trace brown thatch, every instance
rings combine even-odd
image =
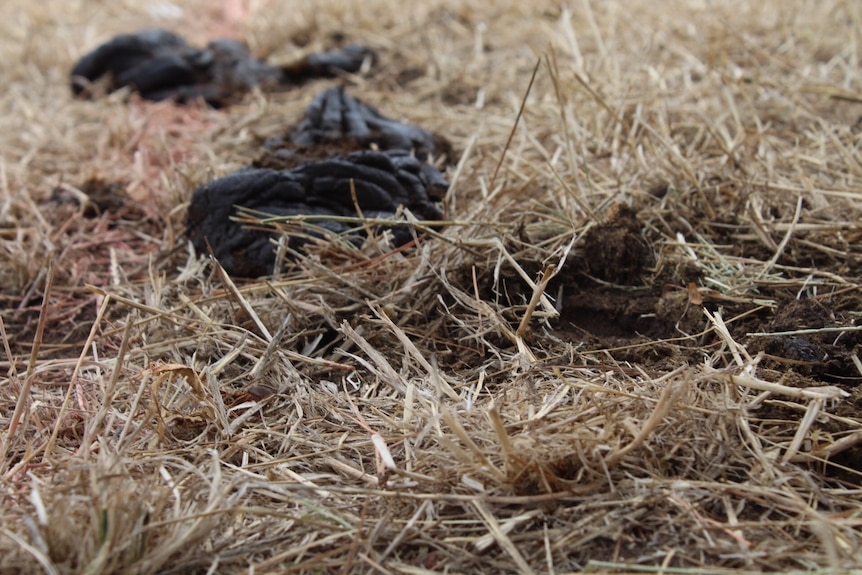
[[[86,2],[5,0],[0,7],[0,215],[3,375],[0,385],[0,573],[429,573],[598,572],[715,573],[798,570],[843,573],[862,566],[862,360],[862,135],[862,8],[852,0],[470,1],[316,0],[228,2]],[[446,135],[455,148],[445,220],[410,250],[391,250],[380,236],[357,248],[345,242],[320,243],[276,278],[233,282],[212,263],[193,255],[183,234],[184,204],[196,186],[249,162],[262,141],[293,124],[325,80],[279,94],[252,94],[228,110],[146,103],[122,91],[97,102],[72,100],[67,75],[76,58],[113,35],[149,26],[171,27],[197,43],[226,34],[246,40],[256,54],[281,62],[345,40],[367,43],[381,54],[375,70],[342,79],[354,94],[388,114]]]

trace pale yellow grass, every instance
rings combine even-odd
[[[653,270],[694,267],[701,273],[692,293],[682,284],[665,299],[689,297],[697,314],[699,293],[767,315],[776,294],[858,291],[862,165],[858,119],[862,114],[862,5],[851,0],[609,1],[250,1],[242,18],[208,2],[4,1],[0,7],[0,288],[4,353],[0,387],[0,573],[534,573],[597,572],[716,573],[791,570],[843,573],[862,568],[862,478],[858,464],[838,475],[824,461],[859,446],[862,418],[846,406],[862,405],[854,388],[791,378],[792,367],[764,371],[731,329],[738,318],[703,313],[698,330],[658,344],[622,342],[618,350],[600,351],[553,326],[574,288],[547,275],[584,267],[583,235],[624,204],[636,208],[657,259]],[[183,236],[183,204],[197,185],[247,163],[262,139],[284,131],[326,81],[279,95],[254,94],[227,111],[148,104],[119,93],[99,102],[73,101],[66,83],[75,59],[112,35],[151,26],[169,26],[198,44],[222,34],[244,38],[258,54],[281,60],[330,45],[336,33],[379,50],[380,64],[369,76],[345,79],[353,93],[392,116],[444,133],[461,155],[451,160],[446,224],[414,251],[392,254],[371,241],[362,251],[319,249],[272,281],[234,282],[189,252]],[[75,204],[49,201],[59,187],[72,193],[93,175],[125,185],[134,216],[85,218]],[[724,243],[703,235],[703,221],[730,221],[742,231]],[[738,255],[734,241],[761,242],[762,258]],[[792,265],[781,257],[791,250],[823,256]],[[652,352],[668,359],[646,365],[625,357],[650,358]]]

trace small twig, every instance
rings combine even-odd
[[[39,351],[40,351],[48,316],[48,307],[54,280],[54,269],[53,260],[49,259],[47,266],[47,274],[39,318],[23,386],[19,393],[14,411],[10,419],[9,426],[5,441],[2,442],[2,451],[0,451],[0,460],[6,461],[6,455],[14,437],[23,414],[30,404],[30,390],[33,382]],[[6,341],[4,332],[4,342]]]
[[[507,536],[506,532],[483,502],[477,500],[472,503],[476,509],[488,528],[491,535],[497,542],[510,556],[514,561],[517,566],[520,573],[525,574],[531,574],[533,571],[511,539]],[[509,530],[513,529],[519,522],[506,524]],[[477,547],[484,539],[478,539],[475,544]]]
[[[796,207],[793,219],[784,236],[777,248],[775,253],[770,260],[766,263],[757,276],[758,279],[767,274],[777,262],[784,251],[792,236],[796,229],[796,226],[800,218],[803,200],[801,194],[797,199]]]
[[[263,323],[246,298],[244,298],[228,274],[217,260],[213,256],[212,262],[222,280],[236,300],[253,321],[267,342],[274,340],[272,335]]]
[[[531,319],[544,294],[549,282],[554,276],[558,268],[553,263],[550,266],[546,267],[540,280],[534,287],[533,294],[516,332],[516,336],[521,337],[526,333]]]
[[[44,447],[43,458],[49,456],[58,437],[65,418],[66,413],[74,391],[77,390],[79,394],[79,403],[83,398],[83,390],[79,384],[80,371],[85,363],[86,357],[89,353],[108,308],[111,299],[107,297],[102,300],[96,317],[91,326],[90,331],[73,370],[65,396],[56,417],[56,421],[51,435]]]
[[[799,335],[806,335],[826,333],[853,332],[862,331],[862,326],[845,326],[843,327],[836,327],[814,328],[788,331],[770,332],[750,332],[745,335],[749,337],[773,337]]]
[[[724,379],[731,384],[759,391],[764,391],[779,395],[802,399],[825,399],[834,400],[849,397],[850,393],[836,386],[824,386],[800,388],[787,386],[776,383],[766,381],[750,375],[724,373],[705,367],[706,373],[713,373],[717,376]]]
[[[500,169],[513,139],[526,105],[527,99],[531,91],[541,63],[541,58],[538,58],[530,80],[514,123],[507,140],[490,182],[489,188],[493,190]]]
[[[656,429],[670,411],[673,406],[682,393],[686,388],[686,382],[671,382],[665,388],[661,396],[650,417],[644,424],[637,436],[628,444],[624,447],[616,451],[610,453],[605,459],[605,465],[609,468],[623,459],[626,455],[646,442],[649,437]]]

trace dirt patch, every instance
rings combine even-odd
[[[629,207],[617,208],[604,223],[592,227],[576,245],[564,268],[549,284],[548,293],[560,295],[558,319],[553,323],[557,337],[580,344],[580,349],[602,349],[625,348],[625,360],[648,366],[654,361],[662,361],[646,343],[651,341],[688,338],[693,350],[690,360],[697,362],[697,347],[709,344],[701,335],[709,326],[703,311],[722,312],[734,337],[747,347],[752,356],[763,353],[763,368],[789,371],[809,379],[810,383],[838,383],[851,389],[862,382],[858,364],[862,334],[856,327],[862,322],[859,311],[862,299],[857,288],[841,289],[822,295],[804,296],[780,286],[760,286],[757,296],[733,297],[703,286],[704,269],[668,261],[650,247],[654,233],[645,222],[651,219],[651,209],[645,209],[639,214]],[[758,261],[769,253],[753,240],[737,241],[739,222],[703,226],[701,237],[712,245],[734,244],[730,251],[737,257]],[[821,271],[833,269],[836,274],[847,269],[844,261],[826,260],[816,252],[794,243],[783,260],[787,264],[823,264]],[[539,264],[526,262],[525,269],[539,270]],[[518,281],[510,283],[506,289],[517,292]],[[699,213],[690,219],[704,220],[708,216]],[[633,344],[642,351],[631,352]],[[530,295],[519,293],[521,301]]]
[[[633,209],[627,206],[619,205],[608,221],[590,229],[583,239],[584,262],[586,267],[585,272],[608,283],[626,286],[636,286],[642,284],[641,280],[649,268],[655,264],[655,258],[643,233],[643,225],[639,222]]]
[[[862,383],[862,375],[856,362],[862,349],[862,331],[842,331],[842,328],[857,328],[860,324],[859,307],[862,301],[857,290],[832,296],[800,299],[790,296],[781,301],[775,314],[768,322],[750,326],[751,331],[762,333],[787,333],[766,338],[751,338],[750,349],[754,352],[763,351],[766,355],[764,367],[778,368],[783,365],[804,376],[823,382],[840,384],[852,388]]]

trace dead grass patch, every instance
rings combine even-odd
[[[7,0],[0,11],[3,93],[0,97],[0,287],[4,376],[0,382],[0,571],[62,573],[508,572],[848,572],[859,567],[862,418],[860,284],[862,274],[859,7],[854,1],[609,2],[486,2],[435,0],[405,9],[389,0],[359,2],[249,2],[244,11],[199,9],[200,2],[142,4],[51,1],[39,5]],[[76,57],[112,35],[147,25],[174,27],[195,43],[228,32],[246,38],[256,51],[278,59],[326,46],[339,34],[379,50],[381,64],[366,76],[345,79],[363,101],[446,136],[458,152],[442,225],[417,224],[426,234],[413,249],[391,251],[379,237],[359,249],[337,242],[319,244],[276,278],[233,282],[212,263],[194,257],[183,236],[184,203],[196,185],[248,162],[261,142],[292,125],[323,81],[273,96],[250,94],[243,104],[221,111],[144,103],[120,93],[98,102],[72,101],[66,75]],[[121,199],[93,210],[92,181],[101,181]]]

